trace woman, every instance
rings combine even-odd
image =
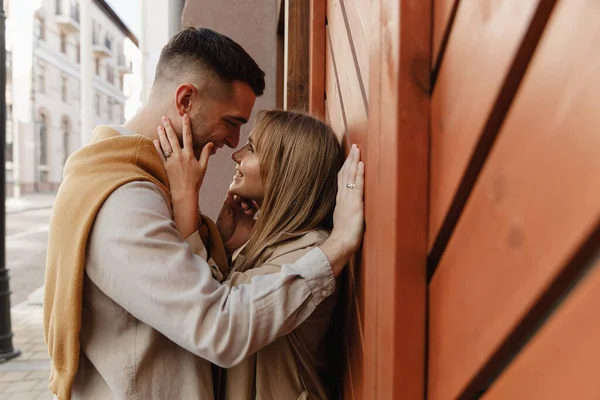
[[[343,150],[333,130],[325,123],[305,114],[285,111],[264,111],[259,114],[257,123],[246,145],[231,156],[236,164],[236,171],[229,189],[228,199],[217,223],[222,232],[227,230],[228,219],[241,211],[231,200],[234,195],[254,202],[260,211],[247,242],[235,250],[227,278],[233,286],[249,281],[254,276],[278,272],[282,264],[292,263],[325,240],[332,229],[337,190],[337,176],[343,162]],[[321,379],[328,360],[324,342],[337,296],[333,295],[320,304],[311,317],[290,334],[277,340],[227,371],[224,399],[328,399],[328,393]],[[172,190],[180,191],[191,182],[180,160],[164,160]],[[177,226],[189,225],[190,219],[196,223],[196,213],[190,203],[174,200],[174,216]],[[357,178],[365,172],[360,162],[357,169]],[[225,241],[231,245],[233,240],[226,232]],[[167,140],[159,129],[162,144]],[[199,181],[204,172],[197,168]],[[358,149],[353,148],[353,156],[358,157]],[[159,144],[156,149],[163,154]],[[169,146],[180,146],[177,142]]]

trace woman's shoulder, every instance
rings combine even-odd
[[[278,261],[282,264],[287,263],[292,263],[314,248],[320,245],[328,238],[330,234],[327,230],[321,229],[317,229],[306,232],[297,234],[288,234],[282,235],[281,240],[272,246],[273,250],[267,262]]]

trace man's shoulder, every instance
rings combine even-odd
[[[101,207],[98,217],[100,218],[110,210],[110,214],[114,213],[125,217],[147,211],[152,212],[160,211],[162,213],[169,209],[168,204],[168,200],[163,192],[158,185],[150,181],[136,180],[124,184],[115,189],[106,199]]]

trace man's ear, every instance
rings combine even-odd
[[[190,111],[192,103],[195,98],[197,94],[197,90],[193,84],[189,83],[185,83],[178,86],[176,90],[175,99],[175,104],[177,111],[180,116]]]

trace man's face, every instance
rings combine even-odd
[[[231,83],[231,91],[230,96],[221,96],[221,99],[209,99],[196,109],[190,112],[190,117],[194,143],[194,151],[198,158],[202,149],[207,142],[214,142],[213,154],[220,148],[227,145],[231,148],[235,148],[239,145],[240,131],[241,126],[248,122],[256,99],[256,96],[248,84],[238,81]]]

